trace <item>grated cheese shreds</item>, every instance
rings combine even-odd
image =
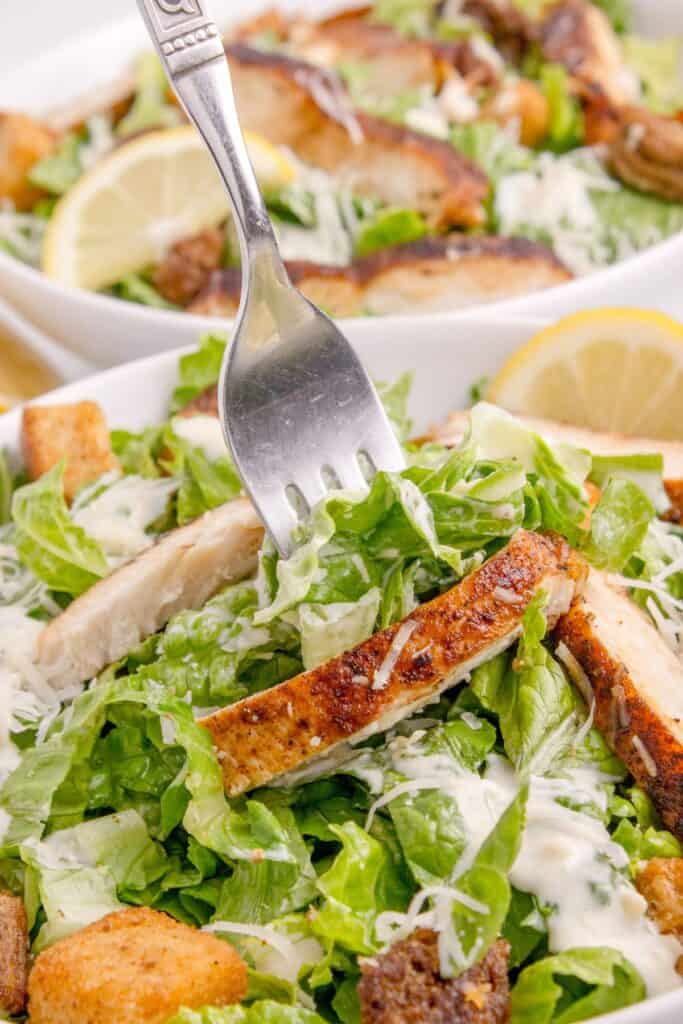
[[[412,634],[417,627],[418,623],[409,619],[400,626],[382,663],[374,676],[372,690],[381,690],[387,686],[392,673],[400,657]]]

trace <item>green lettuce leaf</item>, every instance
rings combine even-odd
[[[313,1011],[301,1007],[289,1006],[270,1001],[258,1001],[248,1007],[240,1006],[222,1007],[206,1007],[199,1010],[182,1009],[168,1024],[325,1024],[323,1018]]]
[[[379,211],[371,220],[363,222],[355,243],[355,255],[359,258],[363,258],[383,249],[406,244],[420,240],[427,234],[427,226],[422,216],[413,210],[403,209],[386,209]]]
[[[637,485],[650,501],[659,515],[665,512],[670,508],[670,501],[663,483],[663,457],[659,454],[643,454],[606,456],[593,454],[589,479],[603,490],[611,479],[627,480]]]
[[[316,874],[310,860],[310,856],[292,811],[272,798],[268,800],[264,799],[264,804],[268,806],[283,830],[291,859],[283,862],[262,860],[258,861],[241,860],[236,866],[233,873],[223,884],[214,917],[216,921],[229,921],[259,924],[265,924],[307,906],[317,895]]]
[[[116,298],[157,309],[172,310],[180,308],[167,300],[162,296],[144,274],[131,272],[109,289]]]
[[[437,0],[374,0],[372,16],[376,20],[391,25],[403,34],[413,36],[427,36],[430,32],[437,5]]]
[[[591,516],[590,535],[582,550],[595,567],[615,572],[621,572],[634,554],[640,547],[655,516],[655,508],[639,486],[627,479],[611,478]]]
[[[0,526],[7,524],[11,519],[12,496],[14,489],[14,482],[5,451],[0,448]]]
[[[202,337],[196,351],[182,357],[179,362],[179,384],[173,394],[171,405],[171,413],[176,413],[209,387],[217,382],[227,342],[224,337],[208,334]]]
[[[474,671],[471,683],[472,689],[487,710],[497,713],[506,753],[520,774],[541,774],[545,767],[569,749],[579,726],[578,700],[562,668],[542,644],[546,631],[546,619],[542,611],[548,596],[541,591],[526,609],[523,621],[523,632],[516,657],[511,667],[503,657]]]
[[[385,411],[400,441],[406,441],[412,429],[412,422],[408,413],[408,405],[414,374],[410,371],[401,375],[391,382],[375,382],[375,386]]]
[[[555,64],[542,64],[539,73],[540,84],[549,106],[550,116],[548,135],[544,145],[555,152],[562,153],[576,148],[584,144],[584,124],[581,104],[572,92],[569,74],[563,66]]]
[[[49,155],[38,162],[32,167],[28,175],[28,180],[31,184],[56,196],[60,196],[66,193],[79,179],[83,171],[80,155],[84,140],[82,136],[76,133],[69,133],[62,139],[54,153]]]
[[[538,961],[522,971],[511,993],[512,1012],[511,1024],[572,1024],[640,1002],[646,995],[645,985],[635,968],[617,951],[603,947],[575,949]],[[577,980],[584,983],[583,994],[572,985]]]
[[[645,104],[657,113],[668,115],[676,113],[683,108],[683,82],[682,67],[683,45],[681,39],[669,36],[661,39],[647,39],[641,36],[629,35],[623,41],[625,57],[629,65],[640,80]]]
[[[16,526],[16,546],[22,560],[38,578],[43,580],[51,589],[76,597],[108,573],[107,561],[99,545],[71,520],[63,495],[63,482],[64,464],[60,463],[34,483],[26,485],[15,492],[12,502],[12,516]]]
[[[46,922],[41,928],[34,944],[35,953],[108,914],[123,907],[117,896],[118,888],[143,889],[166,871],[166,858],[162,848],[150,839],[144,821],[134,810],[99,818],[53,834],[41,842],[21,845],[21,857],[35,874]]]
[[[122,137],[156,128],[172,127],[180,123],[180,109],[170,102],[168,85],[163,67],[158,57],[150,52],[139,59],[136,70],[136,93],[131,108],[117,126],[117,134]]]
[[[406,895],[405,890],[391,868],[391,857],[385,845],[352,822],[329,826],[331,832],[342,844],[342,848],[327,871],[318,878],[318,888],[324,900],[311,925],[313,933],[327,943],[334,942],[358,954],[369,954],[376,951],[377,947],[374,936],[374,926],[377,916],[384,911],[404,909]]]

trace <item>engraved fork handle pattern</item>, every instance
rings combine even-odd
[[[228,191],[234,210],[242,258],[243,302],[249,285],[266,276],[284,284],[287,278],[263,199],[249,157],[238,119],[228,65],[220,33],[209,14],[206,0],[138,0],[138,5],[170,81],[188,116],[205,140]]]

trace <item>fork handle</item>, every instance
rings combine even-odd
[[[207,0],[138,0],[138,5],[171,84],[188,116],[206,142],[228,192],[234,211],[242,259],[243,285],[247,284],[251,268],[262,262],[258,257],[265,255],[268,268],[281,280],[286,281],[287,277],[263,198],[253,170],[239,122],[228,64],[220,32],[208,12]]]

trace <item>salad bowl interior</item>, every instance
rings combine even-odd
[[[452,410],[466,407],[471,399],[471,389],[481,377],[490,376],[506,358],[537,331],[542,322],[530,318],[513,321],[491,316],[474,318],[465,323],[436,317],[431,322],[403,320],[398,322],[392,335],[384,334],[368,344],[351,328],[351,339],[374,380],[388,380],[407,372],[413,374],[409,409],[413,434],[418,435],[435,422],[444,419]],[[135,432],[166,419],[171,396],[178,382],[178,352],[168,352],[104,372],[55,391],[40,400],[40,404],[67,403],[89,400],[100,403],[110,427]],[[683,1016],[683,990],[656,997],[624,1010],[594,1019],[608,1024],[672,1024]],[[0,447],[18,454],[21,411],[17,410],[0,418]]]
[[[4,297],[42,329],[95,365],[103,367],[192,343],[199,332],[226,327],[226,318],[139,305],[57,283],[33,268],[11,258],[0,249],[0,286]],[[37,115],[71,104],[85,94],[96,94],[131,67],[132,59],[150,48],[139,18],[130,18],[89,34],[86,38],[59,44],[35,61],[0,78],[0,107],[24,111]],[[658,308],[676,315],[683,309],[677,286],[678,268],[683,250],[683,235],[675,235],[615,264],[542,291],[492,303],[488,308],[503,315],[558,315],[600,304],[621,304],[626,296],[631,304]],[[649,37],[683,35],[683,10],[675,0],[661,0],[655,6],[645,0],[636,0],[634,28]],[[378,324],[373,316],[358,324],[358,332],[369,340],[383,331],[393,331],[397,316],[389,313]],[[244,0],[239,6],[238,17],[243,20],[263,11],[262,0]],[[321,16],[340,9],[339,0],[322,0],[315,10]],[[285,12],[305,12],[305,6],[295,0],[283,0],[278,6]],[[471,306],[448,315],[464,317],[477,314]]]

